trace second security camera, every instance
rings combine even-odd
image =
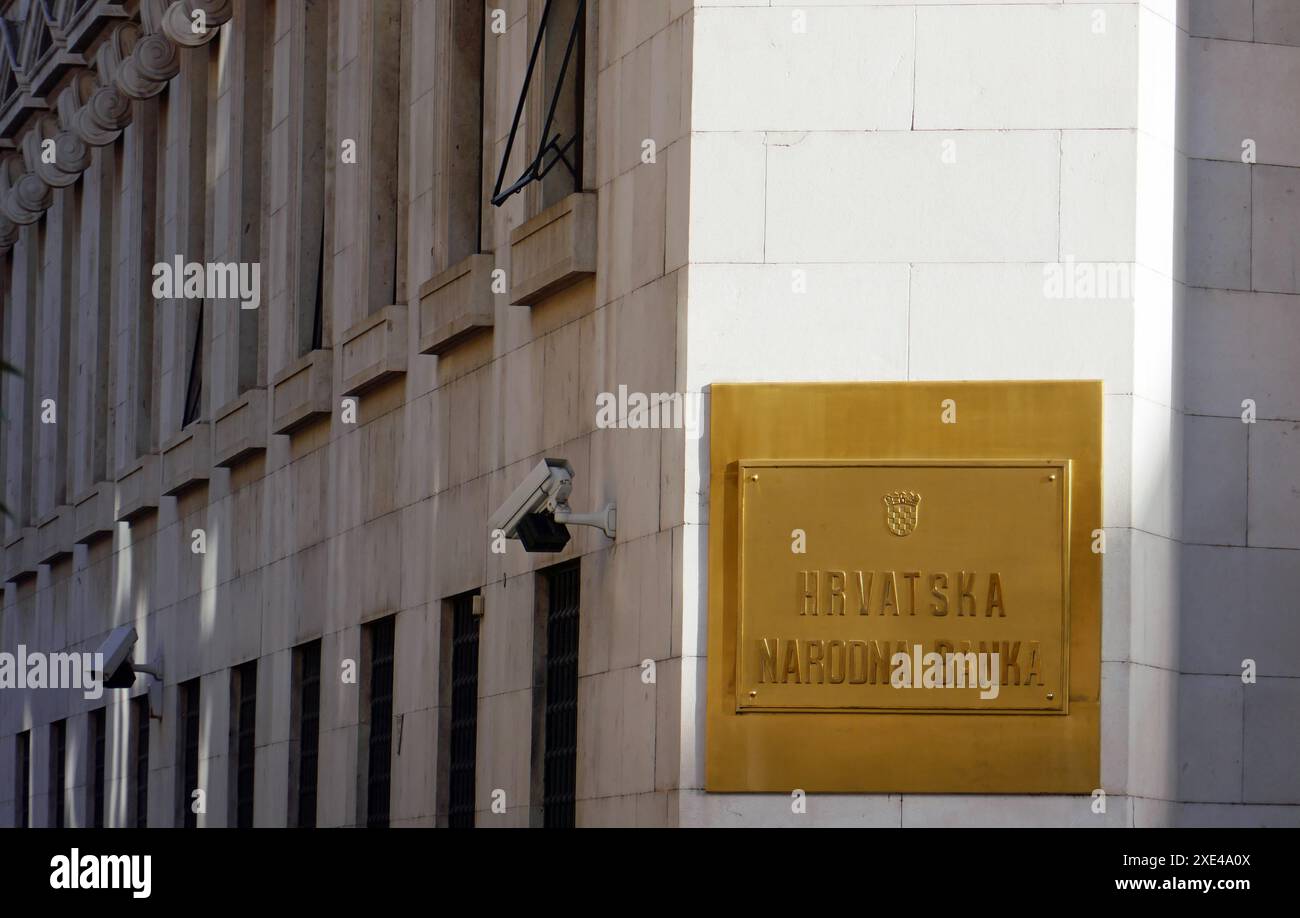
[[[506,538],[519,539],[527,552],[557,552],[563,549],[571,538],[566,524],[597,526],[611,539],[616,535],[615,505],[610,503],[599,513],[577,514],[569,508],[568,499],[572,488],[573,468],[564,458],[545,458],[531,471],[490,519],[490,527],[493,533],[500,531]]]

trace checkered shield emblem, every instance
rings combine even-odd
[[[911,491],[895,491],[885,494],[882,500],[884,505],[886,522],[889,531],[899,537],[908,536],[914,531],[918,523],[920,495]]]

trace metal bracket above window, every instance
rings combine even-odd
[[[581,142],[580,131],[566,140],[560,134],[550,135],[556,110],[578,38],[585,13],[586,0],[579,0],[570,30],[563,61],[550,96],[546,119],[540,132],[538,150],[520,177],[511,185],[503,190],[502,186],[518,130],[520,121],[549,21],[553,0],[547,0],[531,51],[527,69],[490,202],[498,207],[532,182],[541,181],[558,163],[562,163],[576,181],[578,177],[578,168],[568,154]]]

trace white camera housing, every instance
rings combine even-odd
[[[148,689],[150,713],[153,717],[162,718],[162,660],[160,652],[149,664],[135,663],[131,658],[139,637],[133,626],[125,625],[116,628],[106,638],[99,651],[102,656],[102,671],[98,674],[104,687],[129,689],[134,685],[136,673],[144,673],[153,677]]]
[[[567,504],[572,488],[573,468],[566,458],[545,458],[532,470],[490,518],[489,525],[493,534],[499,532],[509,539],[520,539],[526,551],[558,551],[568,540],[566,524],[596,526],[612,539],[616,537],[616,507],[610,502],[601,512],[586,514],[574,513]],[[540,540],[536,532],[539,528],[544,531]]]
[[[112,631],[106,639],[99,652],[103,655],[103,672],[99,675],[107,682],[120,670],[124,663],[130,664],[130,657],[138,639],[136,631],[133,626],[120,626]]]

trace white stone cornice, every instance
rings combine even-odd
[[[162,20],[162,28],[170,39],[180,45],[188,47],[198,47],[209,43],[215,36],[221,25],[233,17],[233,0],[175,0],[166,10]]]

